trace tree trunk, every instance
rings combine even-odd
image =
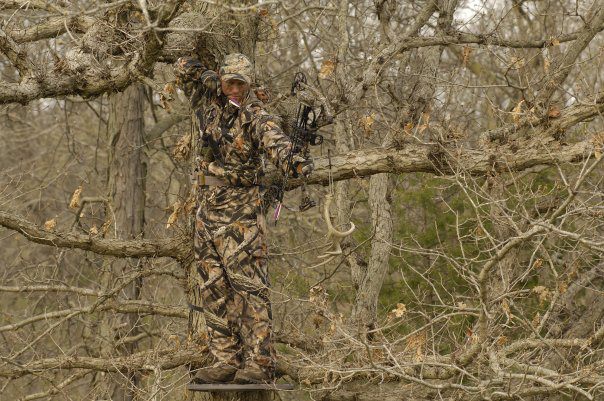
[[[375,328],[378,300],[384,277],[387,271],[393,231],[393,226],[391,212],[391,204],[389,174],[378,174],[371,177],[369,192],[369,204],[371,211],[373,234],[371,245],[371,253],[368,266],[359,283],[352,312],[352,321],[360,326],[361,334],[366,330],[371,330]]]
[[[122,93],[117,93],[110,98],[109,135],[110,139],[108,180],[109,206],[106,219],[114,220],[108,236],[122,239],[142,239],[144,232],[145,186],[146,168],[146,156],[143,149],[144,143],[144,88],[140,85],[132,85]],[[137,350],[136,342],[120,346],[116,344],[123,337],[136,335],[138,331],[139,316],[135,313],[125,315],[113,316],[104,319],[100,332],[105,340],[102,353],[106,355],[130,355]],[[115,401],[132,400],[135,396],[135,390],[139,383],[139,375],[131,375],[126,371],[119,374],[107,375],[103,384],[107,389],[101,389]],[[108,288],[123,276],[137,268],[140,261],[123,259],[107,263],[104,270],[103,285]],[[139,299],[142,285],[142,279],[137,279],[124,287],[119,296],[129,299]]]

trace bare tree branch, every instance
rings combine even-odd
[[[80,249],[94,252],[99,254],[123,257],[171,257],[176,259],[185,258],[191,250],[187,250],[186,240],[176,238],[160,240],[123,240],[105,239],[73,233],[49,231],[23,219],[6,212],[0,212],[0,226],[19,232],[29,240],[33,242],[56,247]]]
[[[20,44],[47,39],[55,38],[67,32],[80,33],[84,33],[95,23],[96,19],[94,17],[77,15],[72,17],[53,17],[29,27],[21,29],[14,29],[8,32],[15,42]]]
[[[32,64],[28,57],[27,53],[4,31],[0,28],[0,51],[6,55],[7,57],[19,71],[21,79],[30,73],[30,69]]]

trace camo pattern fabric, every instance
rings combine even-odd
[[[220,69],[220,74],[223,80],[235,79],[239,79],[251,84],[253,80],[253,67],[249,59],[241,53],[234,53],[226,56]]]
[[[275,367],[275,353],[272,343],[271,312],[267,263],[266,225],[261,199],[261,187],[254,185],[263,173],[262,158],[266,158],[284,171],[291,145],[289,138],[282,132],[277,119],[266,112],[252,92],[239,108],[231,105],[221,93],[218,75],[213,71],[207,70],[195,59],[186,58],[177,60],[176,73],[180,86],[188,97],[199,122],[202,146],[211,150],[209,159],[202,161],[199,167],[204,173],[224,179],[232,185],[201,187],[198,196],[199,205],[196,215],[195,246],[196,271],[192,273],[196,281],[189,292],[192,303],[201,301],[202,305],[191,305],[190,330],[196,342],[201,345],[207,342],[209,352],[218,363],[226,363],[239,368],[257,367],[272,378]],[[228,328],[214,325],[203,318],[203,310],[227,321]],[[313,161],[294,159],[294,177]]]
[[[273,374],[275,366],[275,354],[271,339],[271,312],[267,266],[266,226],[263,213],[260,209],[258,187],[222,187],[214,186],[200,192],[196,219],[195,241],[196,273],[197,284],[193,289],[192,299],[201,299],[203,309],[227,321],[229,330],[208,323],[204,328],[202,316],[192,316],[193,332],[202,333],[202,340],[207,338],[209,351],[217,361],[241,368],[253,367],[263,370],[269,377]],[[199,315],[200,309],[192,310],[192,315]]]

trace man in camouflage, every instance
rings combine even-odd
[[[276,118],[265,111],[262,104],[250,88],[254,78],[253,67],[248,58],[241,54],[228,54],[218,73],[206,68],[194,58],[180,58],[176,64],[176,75],[181,87],[189,98],[199,123],[202,147],[207,151],[199,166],[200,173],[198,202],[199,206],[196,213],[195,242],[196,269],[192,274],[195,280],[190,296],[190,331],[199,345],[207,344],[211,360],[209,365],[192,368],[195,381],[206,383],[227,382],[248,383],[273,381],[275,368],[275,352],[273,347],[267,264],[266,226],[262,198],[264,190],[257,184],[263,172],[263,159],[267,158],[282,171],[293,176],[308,175],[312,170],[313,162],[296,155],[288,169],[287,162],[292,144],[280,127]],[[227,322],[227,329],[205,322],[203,311],[211,313]]]

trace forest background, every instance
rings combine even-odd
[[[186,392],[187,364],[199,360],[203,350],[187,342],[187,297],[192,259],[192,170],[195,160],[197,132],[187,101],[175,85],[172,65],[179,56],[196,55],[213,69],[228,52],[242,52],[254,59],[258,84],[271,95],[269,110],[282,116],[286,126],[296,111],[290,88],[295,72],[306,72],[311,105],[333,114],[334,122],[321,128],[325,144],[312,150],[317,168],[308,181],[308,192],[319,206],[303,213],[285,211],[279,224],[270,226],[270,264],[279,372],[299,390],[281,394],[281,399],[362,400],[596,400],[604,398],[604,269],[602,156],[604,144],[602,79],[604,2],[580,0],[292,0],[288,1],[136,0],[1,0],[0,17],[0,398],[14,400],[177,400],[198,397]],[[346,230],[352,221],[358,229],[341,241],[342,254],[327,258],[317,257],[338,247],[339,238],[327,235],[325,205],[337,230]],[[297,205],[300,180],[290,180],[286,204]]]

